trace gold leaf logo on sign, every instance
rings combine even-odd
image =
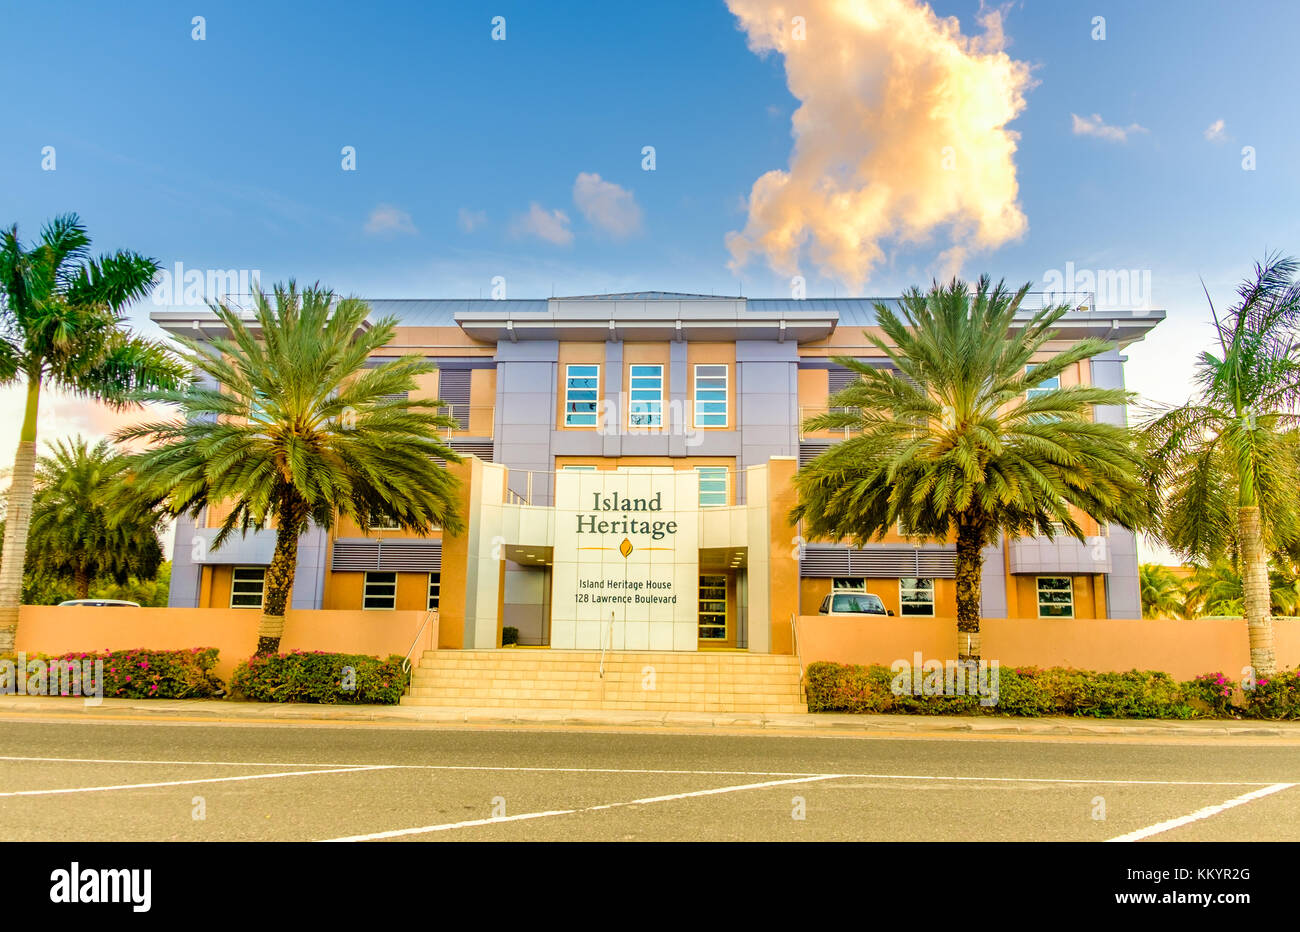
[[[619,547],[620,553],[626,558],[630,555],[633,550],[633,546],[627,538],[625,538]]]

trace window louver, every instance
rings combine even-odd
[[[455,417],[461,430],[468,430],[472,371],[468,369],[439,369],[439,399],[449,406],[450,410],[446,412]]]
[[[397,539],[379,540],[357,539],[339,539],[334,542],[331,564],[332,571],[343,572],[385,571],[392,572],[441,572],[442,540],[416,539]]]
[[[880,578],[955,578],[955,548],[928,547],[924,548],[882,545],[860,549],[827,545],[806,546],[800,565],[800,576],[808,578],[849,577]]]
[[[799,452],[799,466],[804,467],[831,447],[833,443],[829,441],[801,441]]]

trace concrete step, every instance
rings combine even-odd
[[[465,651],[443,650],[425,652],[414,671],[406,704],[458,708],[626,709],[652,711],[805,712],[800,689],[798,660],[791,656],[732,652],[682,652],[626,651],[608,652],[603,656],[604,673],[601,677],[602,654],[598,651],[584,651],[502,649]]]

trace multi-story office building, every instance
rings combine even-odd
[[[533,300],[408,300],[372,302],[373,317],[395,316],[401,324],[385,356],[420,353],[439,367],[419,384],[415,397],[439,398],[457,421],[449,445],[470,457],[459,470],[468,530],[455,538],[356,526],[345,520],[303,536],[292,602],[293,608],[439,609],[439,641],[443,647],[495,647],[506,626],[516,628],[522,645],[690,650],[714,647],[787,652],[791,614],[814,614],[832,590],[875,592],[896,616],[955,616],[954,547],[893,534],[865,548],[803,540],[788,522],[794,470],[843,437],[801,428],[853,374],[831,357],[849,356],[886,364],[862,334],[874,325],[874,299],[754,299],[651,292]],[[987,552],[982,613],[989,618],[1140,618],[1135,541],[1129,532],[1084,521],[1088,542],[1068,538],[1004,540]],[[263,573],[273,551],[273,531],[256,532],[214,550],[208,544],[221,517],[213,507],[199,522],[179,522],[171,591],[172,606],[260,608]],[[1123,387],[1124,347],[1142,338],[1165,316],[1161,310],[1099,310],[1081,303],[1059,322],[1057,349],[1087,335],[1111,341],[1115,348],[1066,371],[1060,382]],[[204,340],[215,332],[211,314],[171,310],[153,314],[168,331]],[[1094,416],[1121,424],[1123,408],[1103,408]]]

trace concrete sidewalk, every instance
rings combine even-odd
[[[102,719],[155,718],[161,720],[260,722],[428,724],[433,725],[476,724],[534,726],[606,726],[635,728],[768,730],[817,734],[899,734],[1160,737],[1166,738],[1249,737],[1291,738],[1300,743],[1300,722],[1278,722],[1219,720],[1194,721],[892,715],[818,714],[764,714],[579,710],[440,708],[413,706],[287,704],[212,700],[154,700],[104,699],[94,706],[74,697],[0,696],[0,718],[39,717]]]

